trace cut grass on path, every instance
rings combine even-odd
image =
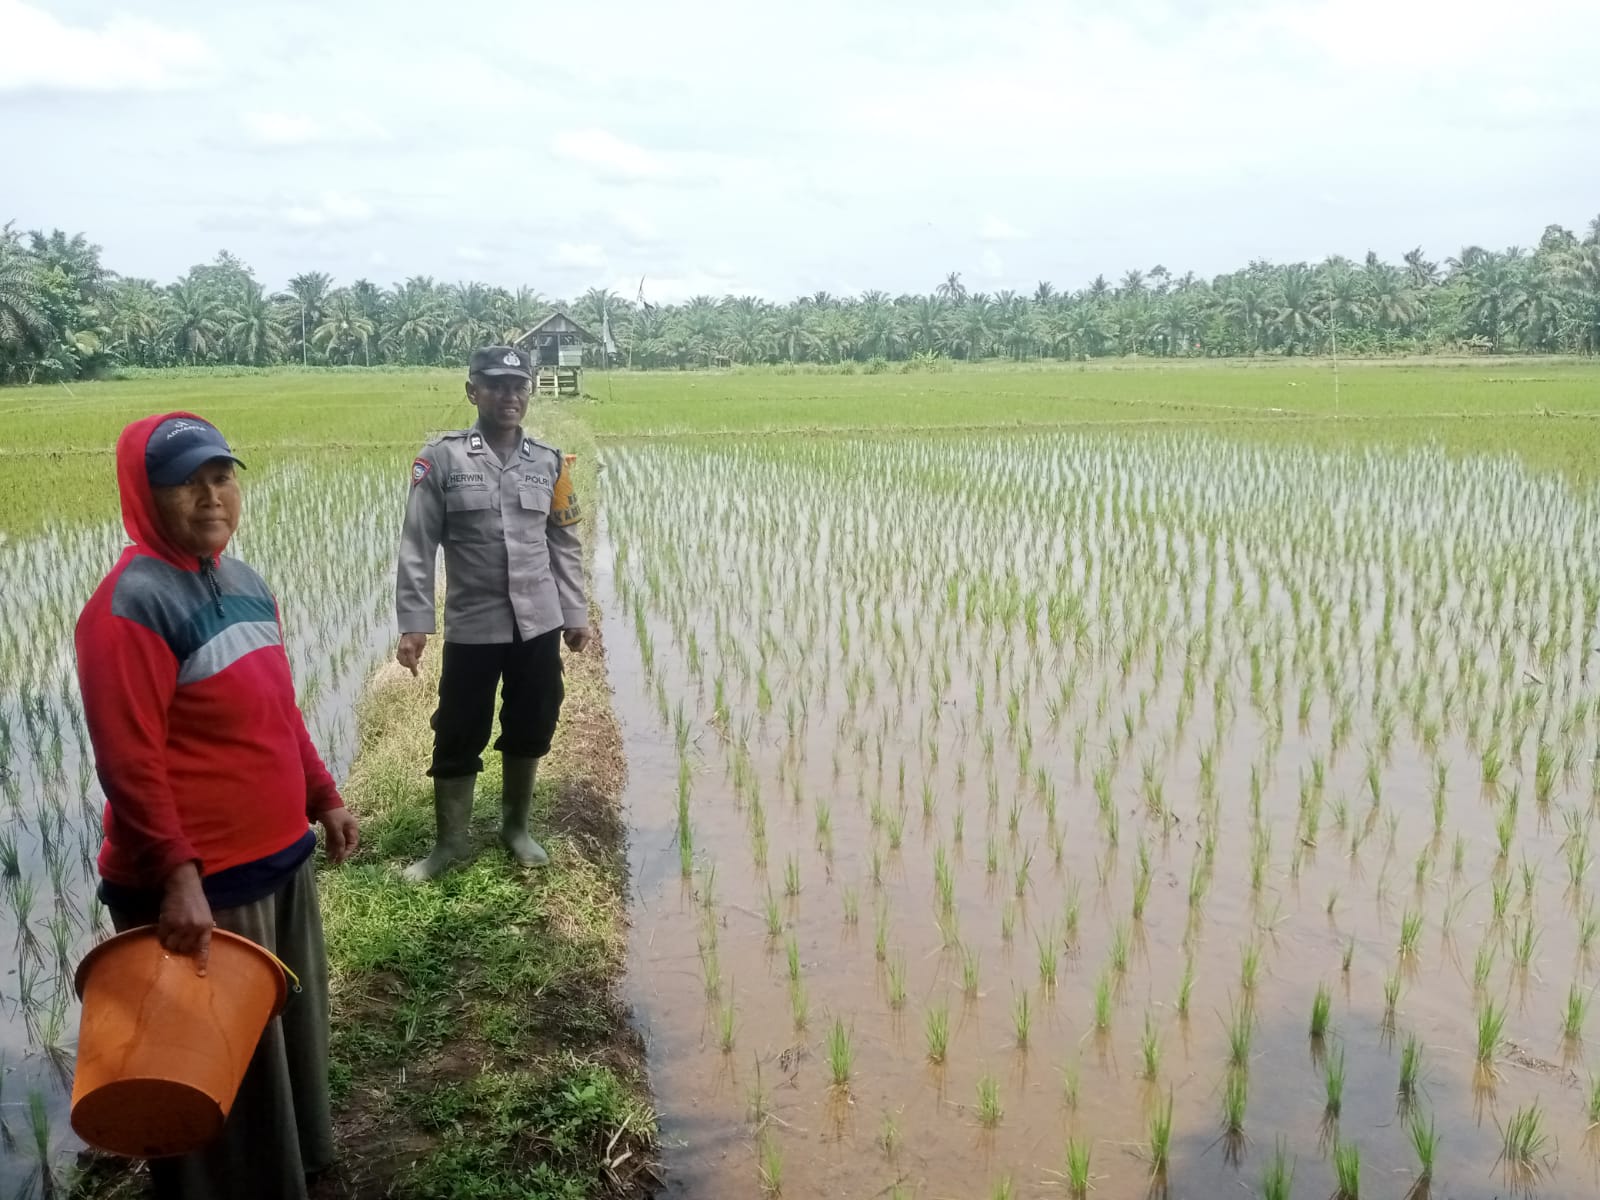
[[[362,820],[363,850],[354,862],[320,876],[333,984],[333,1069],[341,1166],[317,1191],[323,1197],[545,1197],[634,1196],[649,1190],[654,1130],[640,1048],[615,993],[626,953],[623,831],[618,810],[623,759],[598,640],[583,656],[567,656],[566,702],[554,748],[541,767],[532,822],[553,859],[547,870],[524,873],[513,868],[496,840],[500,767],[492,751],[480,778],[472,830],[477,859],[432,885],[414,888],[400,881],[398,867],[425,852],[433,832],[429,782],[425,776],[438,668],[438,643],[431,645],[420,681],[391,665],[378,671],[361,708],[363,747],[344,794]]]

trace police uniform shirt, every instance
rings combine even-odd
[[[445,639],[462,643],[509,643],[517,632],[525,641],[554,629],[588,626],[580,541],[576,533],[580,511],[562,455],[555,449],[525,435],[504,464],[476,428],[446,433],[428,444],[414,461],[399,555],[396,602],[399,633],[435,633],[435,572],[438,546],[443,545],[446,571]]]

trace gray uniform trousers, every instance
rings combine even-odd
[[[253,903],[212,912],[217,927],[246,937],[276,954],[299,978],[303,992],[291,995],[283,1013],[269,1021],[219,1138],[199,1152],[149,1163],[154,1195],[162,1200],[303,1200],[307,1193],[305,1174],[330,1166],[334,1158],[328,1075],[329,1011],[328,974],[313,855],[278,892]],[[112,923],[119,931],[139,923],[111,910]]]

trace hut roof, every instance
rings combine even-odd
[[[537,334],[575,333],[588,342],[596,340],[595,336],[579,324],[567,313],[558,309],[547,316],[516,339],[516,344],[523,344],[530,338]]]

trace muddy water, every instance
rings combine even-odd
[[[1094,1195],[1214,1197],[1255,1190],[1278,1144],[1296,1167],[1294,1195],[1333,1193],[1332,1147],[1357,1145],[1366,1195],[1403,1195],[1417,1174],[1406,1117],[1421,1113],[1440,1134],[1434,1194],[1590,1196],[1600,1189],[1586,1106],[1589,1051],[1560,1034],[1569,985],[1588,991],[1596,978],[1578,937],[1592,879],[1571,885],[1574,835],[1591,827],[1595,730],[1586,616],[1552,597],[1594,585],[1582,572],[1516,592],[1563,636],[1519,641],[1510,684],[1497,681],[1503,606],[1467,602],[1497,571],[1535,572],[1540,544],[1597,551],[1593,505],[1494,463],[1274,460],[1274,452],[1192,441],[1086,444],[1036,437],[1001,445],[1019,497],[1049,479],[1059,491],[1035,516],[1015,508],[991,540],[966,535],[959,480],[986,447],[837,445],[816,459],[810,449],[653,450],[613,461],[600,575],[616,699],[629,751],[634,904],[629,996],[649,1045],[672,1194],[756,1195],[775,1156],[787,1196],[964,1196],[1065,1194],[1068,1139],[1089,1147]],[[1059,640],[962,611],[971,580],[987,570],[1042,588],[1064,562],[1065,576],[1109,598],[1085,638]],[[1226,1020],[1253,1011],[1242,1138],[1223,1136],[1223,1089],[1230,1072]],[[1151,557],[1138,521],[1091,526],[1106,495],[1145,493],[1181,542]],[[1536,1105],[1546,1137],[1528,1173],[1507,1170],[1499,1127]],[[1332,638],[1317,646],[1315,613],[1296,619],[1287,594],[1301,581],[1338,603]],[[1475,1065],[1475,1013],[1489,1000],[1508,1012],[1489,1070]],[[1422,550],[1385,552],[1395,517],[1425,500],[1435,516],[1415,518]],[[677,842],[679,762],[688,764],[693,856],[686,878]],[[1251,649],[1286,662],[1287,685],[1252,696]],[[1174,1117],[1166,1170],[1152,1170],[1151,1118],[1170,1097]],[[1414,1036],[1424,1049],[1415,1101],[1397,1096],[1403,1044]],[[853,1048],[848,1081],[832,1082],[826,1043],[837,1020]],[[1184,703],[1183,662],[1208,627],[1217,646]],[[1343,524],[1298,549],[1287,543],[1298,514],[1311,527],[1338,503]],[[1307,1026],[1319,983],[1333,994],[1329,1036],[1314,1045]],[[1029,521],[1088,523],[1088,536],[1042,538],[1031,555]],[[949,1008],[945,1061],[929,1062],[926,1014]],[[1123,658],[1119,648],[1165,594],[1159,632]],[[1342,1058],[1346,1078],[1337,1117],[1328,1110],[1325,1063]],[[1570,759],[1536,789],[1540,736]],[[1516,754],[1517,696],[1536,688],[1545,685]],[[1510,761],[1493,788],[1482,782],[1489,745]],[[792,939],[807,1016],[797,1024],[788,947]],[[1497,827],[1517,795],[1509,854],[1500,856]],[[1381,638],[1385,594],[1398,602],[1398,633]],[[1517,933],[1537,936],[1526,970],[1513,961]],[[986,1123],[977,1102],[986,1081],[1003,1111]],[[1142,916],[1132,915],[1142,856],[1150,866]],[[1423,918],[1411,952],[1399,950],[1406,915]],[[1433,791],[1442,764],[1444,823],[1435,834]],[[1419,721],[1408,710],[1416,679],[1427,677]],[[1259,954],[1259,980],[1246,987],[1241,958]],[[849,539],[851,512],[864,503],[874,515]],[[1473,964],[1484,945],[1494,954],[1481,988]],[[1427,613],[1441,587],[1460,611]],[[1104,1029],[1095,1011],[1102,980],[1111,1000]],[[1297,709],[1302,679],[1315,687],[1303,722]],[[1188,963],[1193,977],[1185,1015],[1178,1001]],[[939,862],[950,879],[950,905],[939,900]],[[942,603],[947,572],[962,600]],[[1474,697],[1473,670],[1495,677]],[[1061,463],[1088,463],[1075,483]]]

